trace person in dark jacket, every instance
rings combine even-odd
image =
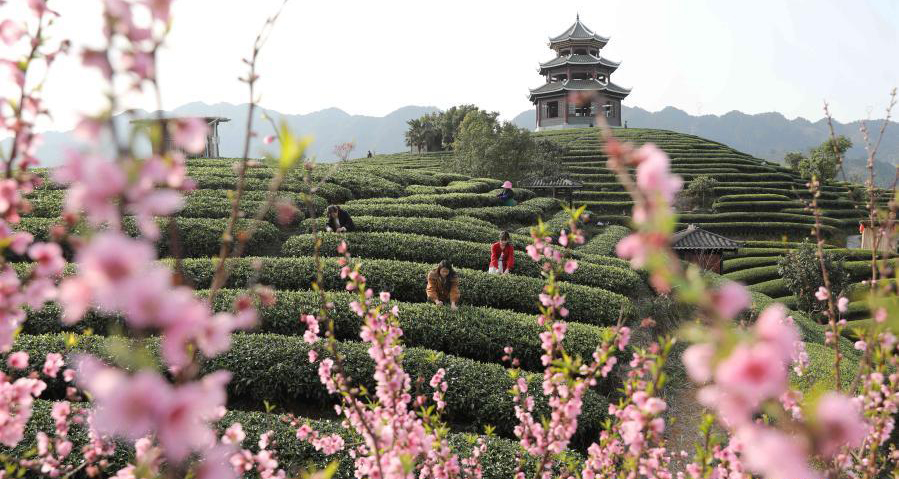
[[[337,205],[330,205],[327,209],[328,220],[327,221],[326,231],[331,232],[350,232],[355,230],[355,227],[349,214],[344,211]]]
[[[491,249],[491,257],[488,272],[492,274],[506,274],[510,272],[514,265],[514,248],[510,241],[510,234],[506,231],[502,231],[498,242],[492,244]]]
[[[460,296],[459,287],[459,279],[450,262],[445,259],[438,264],[436,268],[428,272],[427,277],[427,282],[426,293],[428,300],[433,302],[438,305],[442,305],[449,302],[452,310],[456,310]]]
[[[517,203],[514,197],[514,193],[512,189],[512,183],[509,181],[505,181],[502,186],[503,191],[497,195],[503,206],[515,206]]]

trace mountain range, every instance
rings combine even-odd
[[[642,108],[624,106],[622,113],[629,127],[658,128],[693,134],[726,144],[736,149],[770,161],[781,162],[786,153],[792,151],[806,152],[829,137],[829,128],[825,119],[812,122],[802,118],[788,119],[779,113],[746,114],[738,111],[732,111],[723,115],[708,115],[694,116],[671,106],[653,113]],[[285,121],[292,131],[316,138],[309,152],[321,161],[335,161],[333,146],[348,141],[356,142],[355,156],[363,156],[370,150],[378,154],[405,151],[404,136],[408,120],[439,110],[429,106],[404,106],[382,117],[349,114],[335,107],[306,114],[285,114],[269,109],[260,108],[254,121],[255,129],[260,133],[251,140],[250,156],[261,156],[265,149],[262,140],[271,127],[260,118],[263,112],[277,122]],[[165,113],[174,116],[223,116],[232,120],[219,126],[221,154],[227,158],[241,155],[246,127],[247,106],[226,103],[208,104],[195,101]],[[896,163],[899,158],[899,124],[891,121],[879,150],[877,169],[881,184],[894,177]],[[859,120],[848,123],[834,122],[834,131],[850,138],[854,145],[847,153],[847,175],[864,175],[865,154]],[[44,166],[54,166],[60,163],[65,148],[78,145],[71,132],[45,132],[43,145],[38,152]],[[528,110],[514,117],[512,123],[524,128],[533,129],[535,124],[535,110]],[[873,120],[867,125],[874,136],[882,124],[883,120]],[[124,127],[130,117],[123,114],[117,116],[117,121]],[[138,111],[135,116],[146,117],[150,113]]]

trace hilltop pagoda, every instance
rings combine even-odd
[[[593,126],[597,114],[603,114],[610,125],[621,126],[621,102],[631,91],[611,82],[611,75],[620,65],[601,56],[600,51],[610,39],[598,35],[581,23],[578,15],[575,23],[561,34],[550,39],[548,46],[556,52],[556,58],[541,64],[538,70],[545,78],[546,84],[530,91],[529,99],[537,107],[537,130]],[[575,93],[585,93],[584,98],[593,97],[588,102],[574,99]]]

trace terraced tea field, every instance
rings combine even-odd
[[[373,365],[359,339],[360,321],[347,305],[351,298],[338,274],[337,245],[344,238],[373,289],[391,291],[396,302],[407,348],[403,364],[413,378],[430,378],[438,368],[445,368],[448,384],[446,417],[454,431],[451,444],[460,450],[469,448],[474,434],[495,427],[484,462],[486,478],[511,478],[519,448],[513,440],[514,405],[508,393],[513,383],[501,359],[504,346],[513,346],[538,400],[538,413],[548,410],[539,396],[541,375],[537,296],[543,286],[539,269],[523,252],[529,227],[541,217],[558,231],[565,217],[558,202],[518,188],[518,206],[500,207],[496,195],[500,179],[476,178],[442,172],[446,154],[395,154],[348,162],[335,169],[317,167],[312,177],[328,180],[313,192],[296,174],[285,181],[280,196],[298,204],[302,193],[311,193],[318,216],[327,204],[338,203],[353,216],[357,231],[343,235],[323,233],[324,285],[335,304],[335,331],[351,377],[370,388]],[[250,439],[271,428],[280,461],[293,469],[312,463],[322,468],[330,460],[307,443],[300,443],[281,417],[286,411],[310,419],[323,434],[339,430],[332,407],[336,402],[319,382],[316,365],[309,364],[300,315],[318,311],[318,296],[309,289],[315,276],[312,235],[313,219],[300,218],[281,226],[273,213],[260,222],[243,258],[231,260],[233,274],[214,302],[215,309],[227,310],[241,290],[258,283],[277,289],[277,304],[260,309],[261,323],[253,332],[235,335],[230,351],[202,363],[203,374],[224,368],[231,371],[229,414],[219,424],[240,420]],[[759,161],[712,142],[668,131],[618,130],[623,137],[639,142],[656,142],[674,156],[678,171],[687,179],[713,168],[722,183],[718,200],[727,210],[709,217],[686,214],[683,220],[724,234],[775,239],[805,235],[810,215],[801,210],[802,182],[781,168]],[[575,273],[562,278],[571,320],[565,344],[570,352],[589,357],[604,331],[622,314],[632,319],[644,316],[644,302],[650,299],[644,276],[614,256],[614,245],[629,229],[615,225],[589,229],[590,241],[570,253],[582,263]],[[190,160],[188,173],[198,184],[180,215],[170,224],[162,221],[158,255],[181,272],[184,281],[205,294],[211,283],[219,241],[227,220],[229,191],[235,183],[234,160]],[[106,359],[115,355],[120,319],[95,311],[73,327],[62,326],[57,306],[31,312],[14,349],[28,351],[33,359],[55,350],[69,356],[86,350]],[[598,142],[580,130],[544,135],[568,144],[571,149],[565,161],[572,174],[589,186],[576,197],[601,219],[622,223],[631,205],[602,162]],[[426,302],[425,275],[440,259],[452,260],[460,274],[462,299],[458,312]],[[587,394],[573,447],[579,450],[597,437],[599,426],[616,394],[617,379],[611,378]],[[47,238],[61,211],[62,191],[49,181],[31,196],[35,211],[20,225],[40,239]],[[829,378],[831,351],[823,347],[823,328],[796,313],[814,367],[807,376],[795,379],[805,386]],[[514,275],[488,275],[489,248],[501,229],[510,229],[517,253]],[[843,185],[828,189],[830,229],[836,238],[859,216]],[[240,207],[249,217],[264,200],[271,168],[250,168],[245,199]],[[761,310],[783,291],[755,288],[753,312]],[[53,429],[46,402],[41,402],[31,428]],[[738,195],[781,195],[763,210],[752,211],[755,201]],[[151,337],[145,346],[148,359],[159,364],[159,343]],[[352,459],[343,453],[337,477],[351,477]],[[50,381],[50,398],[65,396],[64,381]],[[856,355],[847,339],[843,341],[847,371]],[[123,446],[114,459],[124,465],[130,454]],[[766,268],[764,260],[746,262]],[[125,228],[136,231],[132,220]],[[23,273],[29,264],[17,265]],[[251,226],[245,218],[240,228]]]
[[[666,152],[672,158],[672,171],[680,175],[686,183],[701,175],[709,175],[719,182],[715,190],[716,199],[711,212],[681,212],[679,225],[695,224],[704,229],[736,239],[794,240],[806,237],[814,220],[813,215],[804,208],[811,197],[803,180],[794,172],[777,164],[757,159],[719,143],[690,135],[661,130],[633,129],[615,129],[615,135],[621,139],[639,144],[652,142]],[[568,149],[563,163],[571,177],[586,186],[574,195],[579,203],[587,205],[600,219],[626,225],[632,203],[612,172],[607,167],[596,129],[574,129],[536,133],[542,137],[564,144]],[[823,214],[823,232],[835,242],[843,241],[846,235],[857,233],[858,221],[867,216],[860,186],[840,182],[823,186],[819,201]]]

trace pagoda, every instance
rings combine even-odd
[[[621,126],[621,102],[631,91],[611,82],[611,75],[620,65],[601,56],[600,51],[610,39],[596,34],[581,22],[578,15],[575,23],[561,34],[550,39],[548,45],[558,55],[553,59],[540,65],[538,72],[545,77],[546,84],[535,89],[531,89],[529,99],[536,107],[537,130],[594,126],[596,114],[602,114],[610,126]],[[586,94],[581,99],[576,98],[577,92]]]

